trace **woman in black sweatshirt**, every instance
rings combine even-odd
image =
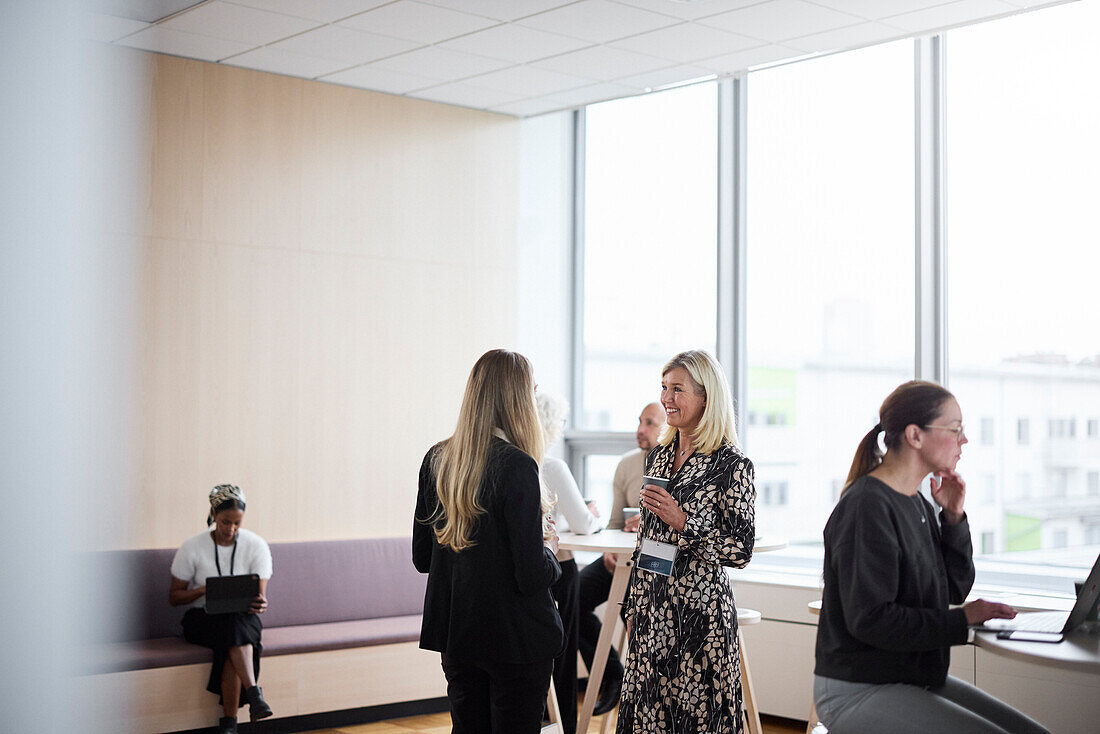
[[[880,407],[880,422],[861,440],[844,490],[824,530],[824,592],[817,637],[814,695],[818,715],[832,734],[951,732],[955,734],[1042,734],[1046,729],[1009,706],[965,682],[947,675],[950,645],[966,644],[969,625],[1016,616],[1012,607],[979,599],[952,610],[949,605],[963,603],[974,582],[971,537],[964,506],[966,484],[955,468],[966,440],[960,406],[949,391],[933,383],[913,380],[896,388]],[[931,473],[931,495],[940,512],[919,493],[921,481]],[[879,451],[878,434],[884,433],[885,455]]]

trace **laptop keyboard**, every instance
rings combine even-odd
[[[1020,614],[1014,619],[1006,622],[1005,628],[1022,631],[1037,632],[1050,632],[1057,633],[1062,631],[1068,617],[1066,612],[1039,612]]]

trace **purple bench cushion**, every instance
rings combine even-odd
[[[264,656],[291,654],[406,642],[419,640],[422,614],[359,620],[265,629],[263,635]]]
[[[308,625],[285,626],[265,629],[262,636],[263,657],[414,641],[420,638],[421,614]],[[171,637],[146,640],[110,643],[93,646],[84,661],[83,674],[95,674],[211,662],[211,652],[205,648],[190,644],[181,638]]]
[[[363,540],[298,542],[272,545],[274,573],[268,587],[270,609],[264,616],[265,627],[311,624],[422,614],[427,576],[418,573],[412,565],[410,538],[376,538]]]

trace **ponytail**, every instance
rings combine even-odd
[[[842,493],[857,479],[865,475],[881,464],[883,455],[878,444],[878,434],[884,430],[880,424],[876,424],[863,438],[858,446],[848,475]]]
[[[941,412],[946,401],[953,398],[952,394],[940,385],[927,381],[913,380],[898,386],[885,400],[879,410],[879,423],[864,436],[858,447],[845,483],[844,490],[861,477],[872,471],[881,464],[884,456],[878,445],[878,433],[884,433],[883,442],[888,450],[900,448],[907,425],[925,426],[933,422]]]

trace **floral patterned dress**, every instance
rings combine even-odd
[[[751,559],[755,534],[754,512],[755,496],[753,465],[736,446],[728,443],[709,455],[695,453],[673,474],[674,458],[678,441],[668,447],[658,446],[647,456],[646,475],[671,478],[667,489],[687,516],[684,532],[678,533],[649,511],[643,509],[638,544],[645,537],[679,547],[670,577],[633,569],[624,613],[633,623],[616,734],[733,734],[742,731],[742,697],[736,611],[731,584],[724,567],[744,567]]]

